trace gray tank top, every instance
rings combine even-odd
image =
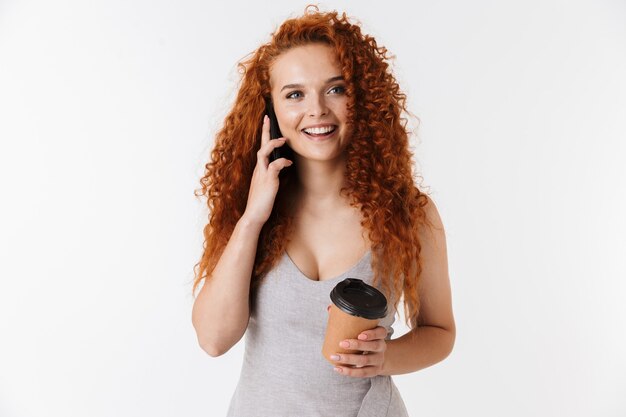
[[[245,351],[239,380],[229,405],[227,417],[330,417],[408,417],[406,407],[391,376],[353,377],[337,374],[321,354],[328,316],[327,307],[331,303],[330,294],[335,285],[347,277],[358,278],[372,286],[371,249],[360,260],[342,275],[322,281],[314,281],[303,275],[285,251],[276,266],[264,277],[250,311],[250,319],[245,335]],[[388,329],[386,340],[392,339],[395,310],[390,306],[387,316],[378,324]]]

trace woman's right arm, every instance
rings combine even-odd
[[[284,138],[270,140],[269,120],[265,117],[263,125],[261,145],[257,153],[257,162],[252,177],[245,211],[235,227],[214,269],[206,280],[193,305],[192,320],[200,346],[211,356],[216,357],[226,352],[242,338],[249,321],[249,291],[260,232],[271,214],[275,198],[279,188],[279,172],[294,162],[280,157],[269,164],[269,156],[273,149],[286,143]]]
[[[192,320],[197,336],[199,345],[211,356],[216,357],[226,352],[241,339],[247,327],[249,319],[249,300],[250,282],[255,259],[260,231],[263,225],[249,220],[244,215],[237,223],[229,240],[210,278],[206,280],[193,305]]]

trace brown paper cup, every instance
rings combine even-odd
[[[333,304],[331,306],[328,318],[326,334],[322,349],[322,353],[326,360],[335,365],[339,363],[330,359],[330,356],[337,353],[346,353],[350,354],[362,352],[359,350],[355,350],[342,348],[339,344],[342,341],[348,339],[356,339],[361,332],[372,329],[378,326],[380,319],[371,320],[360,317],[353,316],[345,312],[338,308]]]
[[[322,354],[327,361],[334,365],[339,362],[331,360],[330,356],[336,353],[345,353],[350,354],[363,352],[359,350],[341,348],[338,343],[347,339],[356,339],[360,333],[377,327],[380,321],[387,314],[387,301],[384,295],[377,289],[356,278],[346,278],[335,286],[330,294],[331,303],[327,324],[325,338],[322,348]]]

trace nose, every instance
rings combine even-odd
[[[309,101],[309,110],[308,112],[311,117],[319,117],[328,113],[328,108],[325,99],[324,94],[320,95],[310,95],[311,99]]]

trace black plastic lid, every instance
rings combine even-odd
[[[368,319],[379,319],[385,317],[387,313],[387,299],[379,290],[365,283],[361,279],[351,278],[346,278],[335,286],[331,292],[330,297],[334,304],[343,311],[351,315],[362,317]]]

